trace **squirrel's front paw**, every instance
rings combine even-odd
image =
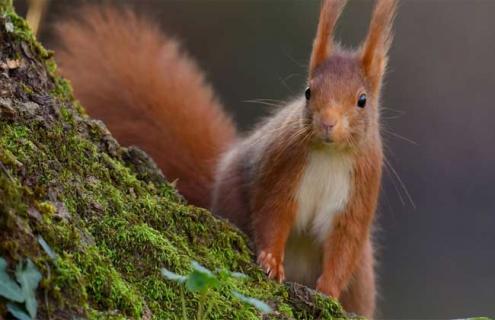
[[[340,294],[339,290],[333,287],[331,282],[328,278],[323,275],[321,275],[318,279],[316,285],[316,290],[324,294],[332,297],[336,299],[338,299]]]
[[[282,259],[279,257],[277,258],[274,254],[265,251],[261,251],[258,256],[257,262],[267,274],[269,278],[274,279],[281,283],[285,278],[284,268]]]

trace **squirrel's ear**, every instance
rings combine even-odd
[[[323,0],[322,2],[316,36],[313,43],[313,47],[310,60],[309,73],[311,76],[318,65],[325,61],[330,55],[334,44],[332,34],[337,21],[344,7],[347,0]]]
[[[378,90],[380,86],[387,62],[387,56],[392,40],[392,26],[395,15],[397,4],[397,0],[377,0],[370,24],[369,31],[362,50],[361,56],[361,60],[364,72],[371,85],[373,90]]]

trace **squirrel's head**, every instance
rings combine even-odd
[[[307,114],[310,121],[312,130],[317,141],[343,147],[351,147],[358,146],[370,139],[378,131],[378,104],[381,85],[387,62],[387,54],[391,41],[391,27],[395,12],[396,0],[377,0],[367,37],[360,49],[351,52],[342,50],[334,43],[332,35],[335,24],[347,0],[324,0],[321,10],[317,33],[314,42],[310,62],[308,87],[305,93]]]

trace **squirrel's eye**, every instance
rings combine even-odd
[[[311,91],[309,87],[305,90],[305,94],[306,100],[309,100],[311,96]]]
[[[366,94],[361,94],[359,97],[357,104],[358,107],[363,108],[366,106],[367,97]]]

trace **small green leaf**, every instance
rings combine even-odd
[[[12,303],[8,303],[7,305],[7,309],[16,319],[21,320],[32,320],[30,316],[23,310],[17,305]]]
[[[21,285],[22,290],[26,303],[25,301],[26,308],[32,319],[36,319],[37,308],[38,304],[36,299],[35,292],[41,279],[41,274],[29,258],[24,264],[20,263],[17,265],[16,272],[16,276],[17,280]]]
[[[57,255],[48,244],[40,234],[37,238],[39,243],[43,249],[52,260],[54,261],[57,259]]]
[[[0,258],[0,295],[6,298],[11,301],[19,302],[23,302],[25,301],[22,290],[16,282],[10,278],[6,271],[7,263],[4,258]]]
[[[183,283],[186,281],[187,277],[177,274],[165,268],[162,268],[161,271],[162,276],[169,280],[171,280],[179,283]]]
[[[264,314],[271,313],[273,310],[269,305],[262,301],[258,299],[250,297],[248,297],[236,291],[232,291],[232,294],[241,301],[243,302],[251,305],[257,309]]]
[[[201,272],[197,270],[193,270],[193,272],[188,276],[185,284],[187,289],[192,292],[200,292],[202,293],[208,290],[208,289],[216,287],[218,284],[218,280],[211,272],[209,273]]]
[[[202,293],[209,289],[217,286],[219,282],[215,275],[209,270],[195,261],[192,261],[192,266],[193,270],[188,276],[185,284],[187,289],[192,292],[200,292]]]

